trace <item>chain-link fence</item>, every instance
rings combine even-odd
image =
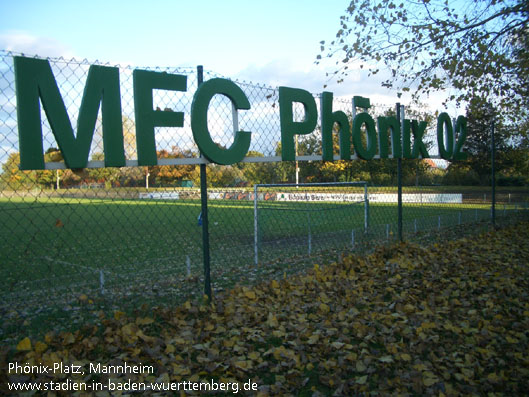
[[[2,168],[0,179],[0,278],[2,325],[0,337],[5,341],[20,332],[29,335],[60,324],[65,327],[98,315],[98,311],[168,304],[203,296],[203,251],[202,216],[199,163],[203,161],[193,138],[189,116],[194,93],[199,85],[195,68],[141,68],[152,71],[186,76],[186,91],[153,90],[153,110],[184,113],[182,128],[156,127],[155,141],[158,160],[157,166],[137,166],[137,156],[132,67],[97,63],[119,69],[124,146],[127,168],[98,168],[104,158],[102,116],[98,113],[87,169],[66,170],[45,111],[41,109],[41,126],[46,170],[20,171],[20,161],[15,76],[12,53],[0,51],[0,161]],[[335,161],[322,162],[321,130],[296,139],[296,162],[280,162],[281,133],[278,89],[237,81],[251,103],[251,110],[235,112],[228,97],[216,95],[209,105],[208,124],[212,139],[221,147],[231,146],[234,130],[252,131],[251,146],[245,161],[231,166],[207,165],[211,282],[214,293],[238,283],[251,283],[267,277],[279,277],[321,260],[337,260],[344,251],[358,251],[398,238],[400,221],[403,239],[429,239],[443,231],[491,220],[491,188],[440,186],[445,165],[441,160],[402,160],[405,187],[402,195],[403,211],[399,221],[396,159],[340,160],[338,134],[334,143]],[[76,126],[90,63],[84,60],[48,59],[72,126]],[[497,218],[518,218],[527,208],[527,190],[521,189],[499,190],[494,202]],[[350,119],[357,110],[350,100],[334,99],[333,110],[342,110]],[[368,111],[375,116],[396,113],[392,107],[372,106]],[[304,106],[294,105],[294,120],[304,119]],[[433,117],[420,109],[406,111],[416,117]],[[219,76],[205,71],[204,81]],[[436,152],[435,143],[429,143],[432,155]],[[293,187],[284,183],[306,183]]]

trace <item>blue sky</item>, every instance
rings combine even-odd
[[[349,5],[349,0],[268,0],[264,1],[236,0],[215,1],[207,0],[154,0],[150,1],[94,0],[0,0],[0,49],[34,55],[95,60],[137,66],[195,66],[201,64],[207,69],[227,77],[275,86],[284,85],[308,90],[315,93],[323,91],[325,86],[337,96],[361,95],[370,97],[374,103],[393,103],[397,101],[396,93],[379,87],[383,76],[369,77],[362,71],[352,75],[342,84],[335,84],[326,77],[326,72],[332,72],[336,59],[316,66],[314,62],[319,53],[321,40],[331,41],[340,27],[339,19]]]
[[[319,41],[332,39],[339,28],[339,18],[348,6],[349,0],[313,1],[274,0],[260,1],[238,0],[215,1],[203,0],[174,1],[166,0],[142,1],[92,0],[88,1],[36,0],[0,0],[0,48],[44,56],[62,56],[123,63],[138,66],[195,66],[202,63],[205,68],[230,77],[258,77],[260,70],[265,75],[283,68],[287,71],[309,72],[319,70],[321,74],[321,85],[325,83],[325,73],[313,64],[319,52]]]
[[[335,34],[339,27],[338,21],[348,4],[348,0],[308,1],[269,0],[262,2],[242,0],[211,1],[205,0],[172,1],[168,0],[140,1],[134,0],[123,1],[111,0],[101,1],[21,0],[13,1],[1,0],[0,24],[2,35],[25,34],[36,37],[42,42],[48,41],[57,44],[57,50],[71,53],[79,57],[93,59],[109,59],[137,64],[156,64],[165,65],[205,63],[226,73],[235,72],[249,64],[263,65],[276,59],[288,58],[300,64],[311,63],[318,52],[319,41]]]
[[[336,97],[350,97],[357,95],[369,97],[372,103],[393,106],[396,102],[409,103],[409,98],[398,98],[396,92],[382,88],[380,84],[384,78],[384,74],[368,77],[366,72],[358,68],[340,85],[327,78],[326,73],[334,71],[336,58],[316,66],[315,61],[320,51],[320,40],[332,41],[340,27],[340,16],[345,14],[350,0],[269,0],[263,1],[241,0],[149,0],[0,0],[0,49],[31,55],[83,59],[137,67],[148,66],[191,66],[203,65],[205,69],[233,79],[268,85],[275,87],[283,85],[307,90],[313,93],[332,91]],[[441,94],[427,100],[431,110],[441,109]]]

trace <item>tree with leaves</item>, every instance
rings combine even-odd
[[[529,59],[527,50],[529,46],[529,2],[525,0],[478,0],[474,1],[438,0],[398,1],[394,0],[352,0],[345,14],[339,18],[341,26],[334,40],[328,44],[322,40],[320,60],[324,57],[338,59],[335,73],[341,79],[353,70],[366,67],[370,75],[389,69],[389,75],[383,83],[385,87],[398,89],[400,93],[412,90],[415,97],[439,90],[452,89],[448,99],[467,102],[474,97],[486,97],[511,115],[513,119],[519,118],[521,111],[526,117],[528,106]]]
[[[513,137],[519,131],[512,131],[513,125],[505,122],[504,118],[497,114],[492,104],[484,98],[476,97],[470,101],[466,111],[467,120],[467,136],[465,147],[469,155],[467,160],[462,162],[453,162],[449,165],[445,179],[448,184],[473,184],[490,185],[492,168],[491,161],[492,139],[492,125],[494,122],[495,152],[495,170],[498,176],[501,174],[511,177],[527,175],[526,159],[528,151],[523,136]]]
[[[23,188],[32,188],[34,185],[36,180],[34,171],[21,171],[19,168],[20,160],[20,156],[19,152],[11,152],[6,161],[2,165],[2,174],[0,179],[5,188],[13,190],[17,190]]]
[[[194,177],[196,165],[182,165],[178,166],[174,165],[159,165],[157,166],[152,166],[148,167],[149,177],[157,184],[161,186],[173,186],[180,183],[183,180],[190,180]],[[182,149],[174,145],[170,151],[164,149],[157,151],[158,158],[188,158],[196,156],[191,150]]]
[[[276,182],[276,174],[275,170],[276,164],[269,162],[255,163],[240,163],[236,166],[241,169],[243,173],[245,180],[252,185],[257,184],[268,184]],[[264,155],[257,151],[249,151],[246,157],[264,157]]]

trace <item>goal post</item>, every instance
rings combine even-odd
[[[337,240],[346,241],[354,246],[355,230],[363,230],[364,234],[369,229],[369,204],[368,187],[366,182],[344,182],[281,184],[255,184],[254,190],[254,261],[257,265],[260,260],[262,245],[266,243],[275,247],[282,247],[287,250],[291,248],[303,246],[307,253],[311,254],[316,241],[319,247],[324,241],[328,246]]]

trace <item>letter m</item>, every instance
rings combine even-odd
[[[20,156],[20,170],[45,169],[43,150],[43,139],[40,106],[41,102],[56,141],[62,153],[67,168],[76,169],[86,167],[89,155],[100,105],[102,102],[102,118],[105,167],[125,166],[119,79],[119,72],[117,68],[92,65],[89,69],[78,118],[77,131],[75,135],[65,106],[49,63],[45,60],[21,57],[14,57]]]

